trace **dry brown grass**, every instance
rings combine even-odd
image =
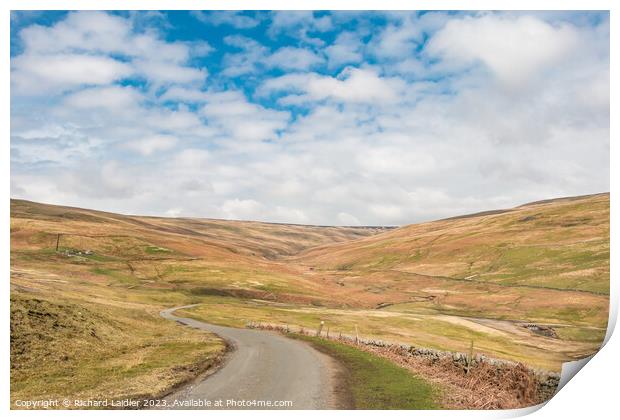
[[[123,311],[132,309],[128,324],[151,332],[163,327],[171,335],[180,329],[157,317],[158,310],[171,306],[237,297],[234,306],[220,307],[223,319],[251,311],[257,298],[275,307],[283,302],[293,307],[277,315],[306,322],[329,317],[350,328],[361,318],[368,319],[367,328],[406,338],[423,346],[461,351],[473,336],[485,350],[499,357],[512,357],[532,365],[558,369],[560,363],[590,354],[599,347],[606,325],[609,301],[609,194],[534,204],[504,212],[418,224],[392,230],[373,228],[338,228],[194,219],[173,219],[131,216],[11,200],[11,296],[87,307],[95,315],[117,319]],[[13,392],[38,393],[20,364],[16,366]],[[519,322],[537,323],[556,329],[559,339],[541,337],[518,327]],[[145,365],[142,351],[135,350],[136,359],[127,364]],[[180,366],[190,362],[171,356],[170,363]],[[58,233],[62,233],[59,252],[54,249]],[[153,381],[143,381],[144,389],[155,386]],[[31,352],[34,359],[43,360],[43,354]],[[59,342],[71,341],[62,334]],[[90,249],[90,255],[76,253]],[[468,321],[454,322],[454,317]]]
[[[526,407],[544,402],[551,395],[539,395],[536,377],[524,364],[517,364],[511,367],[504,367],[500,369],[494,365],[484,362],[479,363],[467,373],[463,368],[446,359],[435,361],[428,359],[411,357],[404,352],[399,354],[393,350],[363,346],[364,350],[380,355],[421,376],[430,382],[439,385],[443,390],[443,407],[451,409],[509,409]]]
[[[341,343],[384,358],[408,370],[432,384],[441,391],[441,407],[448,409],[508,409],[521,408],[539,404],[551,398],[556,389],[558,376],[542,372],[535,372],[521,363],[494,361],[477,357],[471,364],[466,364],[459,358],[454,358],[452,354],[443,354],[436,352],[429,354],[412,352],[407,346],[378,344],[373,340],[358,340],[354,337],[336,334],[328,335],[324,332],[320,334],[315,330],[302,328],[298,329],[270,323],[250,324],[250,327],[276,331],[298,337],[308,336],[316,340],[323,340]]]
[[[224,343],[216,336],[178,327],[172,323],[162,322],[157,313],[140,308],[112,307],[108,305],[83,302],[58,297],[34,298],[27,294],[15,292],[11,299],[11,403],[16,400],[79,399],[93,399],[156,398],[217,364],[224,351]]]

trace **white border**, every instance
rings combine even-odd
[[[9,411],[9,300],[10,289],[8,275],[10,270],[9,251],[10,238],[8,225],[10,186],[10,98],[8,91],[10,84],[10,62],[9,51],[10,29],[9,10],[168,10],[225,9],[270,10],[274,9],[289,10],[611,10],[611,69],[617,68],[617,26],[619,21],[616,15],[618,8],[612,0],[519,0],[492,1],[488,0],[438,0],[432,1],[374,0],[314,0],[298,0],[294,2],[281,0],[238,0],[216,1],[184,0],[134,0],[130,1],[98,0],[69,1],[65,0],[4,0],[2,4],[2,16],[0,20],[1,45],[0,52],[3,60],[2,73],[5,90],[1,103],[5,142],[2,146],[1,186],[5,202],[0,207],[3,222],[1,230],[3,248],[1,258],[5,295],[0,301],[3,317],[1,338],[3,357],[1,382],[3,394],[0,404],[3,412]],[[569,382],[545,407],[531,414],[531,419],[564,418],[609,418],[618,406],[616,379],[620,371],[616,355],[620,353],[620,343],[616,333],[605,346],[574,379]],[[10,411],[10,418],[107,418],[111,415],[121,418],[168,418],[172,415],[179,418],[213,417],[226,419],[237,418],[239,412],[128,412],[38,412]],[[453,411],[424,412],[410,411],[371,412],[363,411],[353,412],[356,417],[374,419],[379,415],[391,418],[503,418],[523,415],[533,411],[528,409],[503,412]],[[612,206],[611,263],[611,279],[617,279],[617,239],[615,235],[618,218],[615,181],[618,177],[618,147],[611,141],[611,202]],[[612,69],[611,140],[617,136],[617,86]],[[618,284],[612,280],[611,287],[610,327],[614,324],[618,311]],[[244,414],[257,419],[289,419],[292,412],[253,412]],[[295,412],[294,417],[304,418],[349,416],[352,412],[320,412]]]

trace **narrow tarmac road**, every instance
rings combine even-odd
[[[214,325],[187,318],[175,316],[173,311],[197,305],[190,305],[165,310],[160,313],[162,317],[192,327],[215,333],[229,343],[232,347],[221,368],[201,381],[187,386],[166,397],[166,408],[177,409],[324,409],[336,408],[334,393],[336,362],[305,343],[284,337],[278,334],[266,331],[233,328]],[[230,401],[241,402],[245,405],[249,401],[276,403],[290,401],[292,405],[264,407],[255,405],[241,406]],[[198,405],[208,400],[214,405],[219,399],[223,406],[218,407]]]

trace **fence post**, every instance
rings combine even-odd
[[[58,251],[59,247],[59,243],[61,234],[59,233],[57,235],[56,246],[55,248],[56,252]]]
[[[468,352],[466,367],[466,373],[468,374],[470,370],[473,359],[473,351],[474,345],[473,340],[471,340],[470,345],[469,354]]]
[[[316,336],[320,336],[322,331],[322,329],[324,325],[324,321],[320,321],[319,329],[317,331]]]
[[[357,324],[355,324],[355,331],[356,335],[355,340],[355,344],[358,344],[359,338]]]

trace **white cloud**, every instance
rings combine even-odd
[[[328,58],[328,64],[331,69],[346,64],[352,64],[361,62],[363,58],[362,50],[364,45],[357,34],[350,32],[341,32],[333,43],[324,50]]]
[[[470,17],[452,20],[429,41],[426,51],[430,54],[442,57],[449,64],[470,64],[478,61],[486,65],[499,80],[510,85],[519,85],[538,75],[548,68],[557,64],[573,53],[580,44],[580,34],[574,27],[564,24],[554,26],[532,16],[521,16],[514,18],[495,15],[486,15],[481,17]]]
[[[392,174],[404,176],[412,176],[422,173],[428,173],[432,171],[436,168],[436,159],[431,155],[421,151],[412,144],[409,144],[407,148],[400,145],[380,146],[373,148],[372,153],[360,154],[356,157],[361,168],[371,174]],[[405,138],[405,142],[408,142],[409,138]]]
[[[74,108],[90,109],[97,108],[104,108],[111,111],[126,112],[128,108],[133,108],[138,105],[138,102],[142,100],[142,95],[134,89],[129,87],[113,86],[100,87],[85,89],[71,94],[65,97],[65,104]]]
[[[285,222],[358,225],[402,224],[488,209],[506,207],[536,199],[601,191],[609,189],[609,26],[605,23],[571,23],[571,19],[517,12],[477,15],[467,18],[439,13],[386,15],[387,26],[373,27],[362,11],[350,19],[309,13],[281,16],[267,35],[278,36],[288,31],[283,43],[235,36],[225,38],[224,59],[207,72],[196,57],[209,53],[210,44],[201,45],[199,34],[193,42],[167,42],[149,20],[80,11],[48,26],[28,26],[22,31],[24,51],[12,58],[11,157],[11,191],[15,197],[130,213],[233,218]],[[277,47],[323,55],[328,64],[306,71],[317,61],[302,53],[297,61],[272,55]],[[319,35],[330,25],[337,37],[331,44],[317,50],[315,36],[329,44],[333,34]],[[496,50],[510,40],[518,40],[513,56]],[[283,62],[301,70],[273,69],[270,60]],[[92,71],[78,71],[83,60],[98,64]],[[504,36],[493,39],[483,36],[492,27]],[[566,49],[573,32],[579,35],[578,46]],[[127,77],[145,79],[124,87],[120,81]],[[535,29],[548,36],[534,47]],[[70,69],[63,70],[62,57],[75,58]],[[221,53],[207,57],[217,63]],[[419,43],[429,37],[426,49]]]
[[[337,214],[339,224],[341,224],[347,226],[356,226],[360,225],[360,223],[359,219],[352,215],[348,213],[344,212],[341,212]]]
[[[425,36],[431,36],[439,29],[444,26],[446,22],[450,20],[449,15],[442,12],[427,12],[421,15],[417,12],[384,12],[388,21],[387,25],[373,35],[368,44],[368,49],[370,53],[381,60],[394,61],[399,61],[413,56],[418,48],[423,45]]]
[[[13,90],[18,94],[31,95],[39,95],[65,91],[84,85],[105,85],[129,76],[134,72],[131,66],[108,57],[71,54],[63,54],[53,55],[39,55],[23,54],[12,59],[11,66],[12,75],[11,80]]]
[[[49,26],[32,25],[23,29],[19,34],[25,52],[12,59],[11,78],[17,93],[40,94],[56,93],[82,85],[94,85],[109,84],[122,78],[139,75],[156,86],[178,83],[183,84],[204,82],[207,74],[206,69],[198,69],[186,64],[191,57],[205,55],[212,49],[207,42],[167,42],[159,38],[155,31],[135,32],[132,26],[132,20],[102,12],[83,11],[69,13],[67,18]]]
[[[343,70],[337,78],[310,73],[304,74],[291,74],[268,80],[259,88],[259,93],[263,95],[281,91],[304,93],[302,100],[320,100],[330,98],[337,101],[364,103],[387,103],[396,101],[403,92],[405,85],[403,81],[396,78],[382,78],[374,70],[349,67]]]
[[[221,210],[227,219],[247,220],[255,216],[261,210],[262,206],[259,202],[251,199],[240,199],[236,198],[231,200],[227,200],[222,204]]]
[[[196,82],[203,82],[207,76],[207,71],[204,69],[199,69],[190,67],[180,66],[176,63],[163,61],[147,61],[142,60],[134,62],[135,68],[150,81],[159,84],[177,83],[182,84],[190,84]]]
[[[324,62],[323,58],[308,49],[289,47],[284,47],[279,49],[265,59],[265,64],[269,67],[275,67],[290,70],[306,70]]]
[[[288,70],[305,70],[323,63],[325,59],[308,48],[284,47],[272,52],[263,45],[252,39],[238,35],[224,37],[225,43],[241,50],[239,53],[227,53],[224,58],[224,62],[226,66],[223,72],[226,75],[231,77],[252,73],[257,74],[263,69],[278,68]]]
[[[129,142],[124,146],[129,149],[136,151],[144,156],[148,156],[156,152],[164,151],[173,148],[178,141],[178,139],[172,136],[166,135],[155,135],[149,137],[143,138]]]
[[[338,79],[330,78],[321,78],[316,80],[310,85],[308,90],[310,94],[315,97],[324,97],[329,96],[339,100],[357,102],[368,102],[372,101],[389,102],[396,100],[400,93],[401,89],[405,87],[398,79],[394,79],[381,78],[375,71],[353,68],[343,70]]]
[[[269,50],[258,42],[250,38],[238,35],[232,35],[224,38],[224,42],[228,45],[235,47],[242,51],[238,53],[226,53],[223,60],[224,69],[221,74],[231,77],[257,72],[260,65],[264,64],[264,60],[268,57]]]
[[[191,14],[201,22],[217,26],[222,25],[230,25],[238,29],[248,29],[256,27],[260,24],[260,20],[254,17],[242,14],[241,12],[235,11],[211,11],[208,13],[201,11],[192,11]]]
[[[201,114],[206,117],[210,126],[217,127],[221,132],[221,136],[232,141],[257,141],[273,139],[277,136],[277,131],[284,129],[290,117],[288,112],[271,110],[249,102],[242,93],[233,91],[222,92],[210,94],[207,102],[201,110]]]
[[[399,25],[389,24],[378,36],[374,37],[371,46],[372,50],[376,56],[386,58],[397,58],[411,55],[422,34],[420,27],[409,19],[407,19]]]
[[[32,25],[23,29],[19,34],[25,50],[33,53],[48,54],[71,51],[77,52],[120,53],[131,54],[131,45],[128,41],[131,36],[131,24],[129,20],[103,12],[73,12],[68,14],[67,18],[51,26]]]
[[[394,220],[400,220],[403,216],[403,208],[397,205],[379,204],[371,204],[370,207],[370,212],[375,216],[381,219]]]
[[[306,214],[303,210],[295,208],[291,208],[279,206],[276,206],[272,214],[268,215],[275,221],[286,221],[289,223],[308,224],[309,222],[308,216]]]
[[[203,57],[207,56],[213,52],[216,49],[210,45],[207,41],[202,40],[196,41],[186,42],[185,45],[187,45],[189,49],[190,53],[189,53],[191,57]]]
[[[208,99],[208,93],[200,90],[177,86],[173,86],[168,89],[161,95],[160,99],[164,101],[178,101],[182,102],[191,103],[206,102]]]
[[[317,16],[315,11],[273,11],[271,22],[269,32],[273,37],[285,31],[289,36],[295,36],[307,43],[321,46],[324,42],[318,38],[311,38],[306,33],[315,31],[320,32],[330,31],[334,26],[330,15]]]
[[[201,170],[206,169],[207,165],[209,164],[210,154],[208,151],[201,149],[193,149],[189,148],[183,150],[176,155],[173,160],[173,166],[180,169],[185,170]]]
[[[183,209],[179,207],[174,207],[176,208],[172,208],[165,211],[165,215],[168,217],[173,217],[173,218],[181,216],[183,212]]]
[[[209,127],[204,127],[200,117],[197,113],[181,108],[174,110],[156,108],[143,113],[143,122],[149,126],[156,128],[162,131],[167,131],[175,133],[190,133],[195,132],[201,136],[206,132],[202,129]]]

